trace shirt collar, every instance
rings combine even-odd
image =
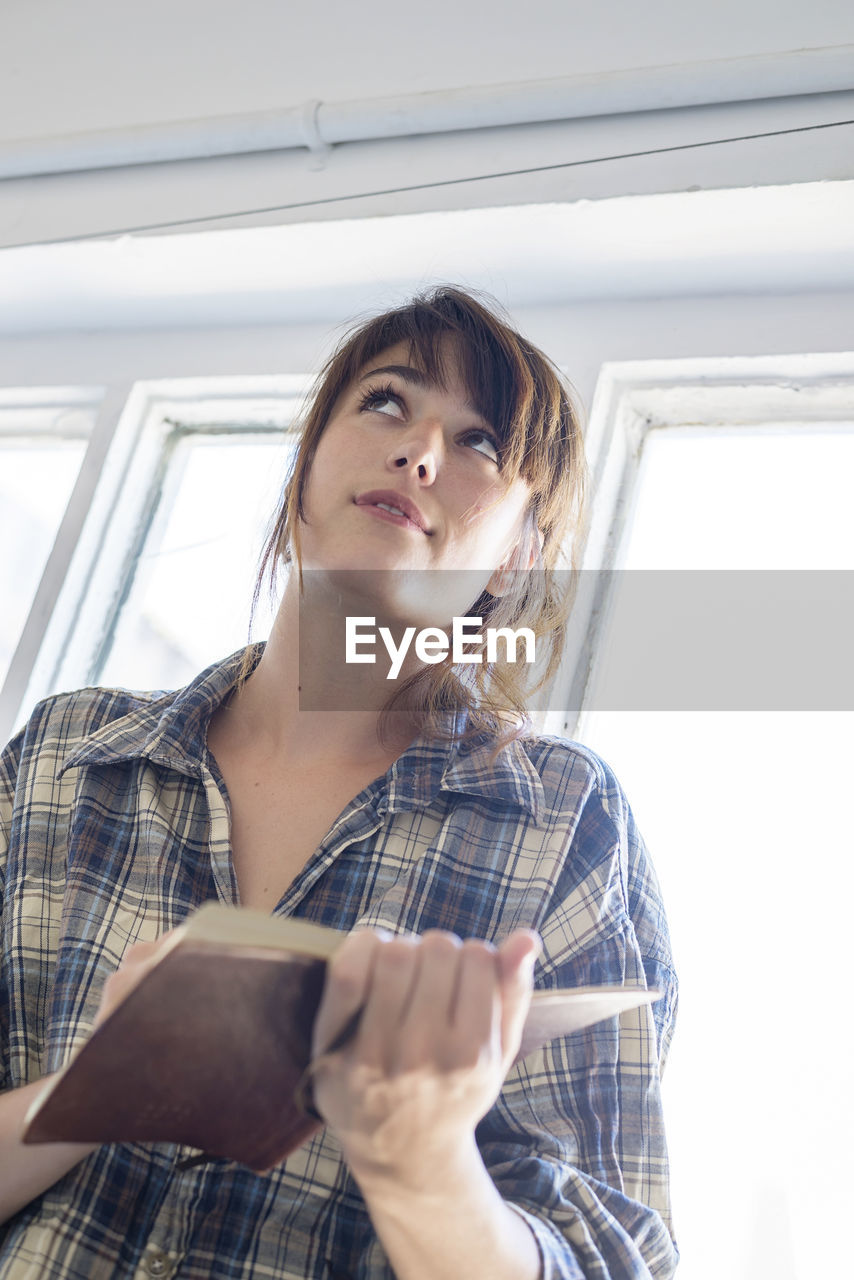
[[[495,740],[489,740],[456,757],[446,772],[443,781],[443,789],[475,794],[504,803],[511,803],[526,809],[537,822],[544,799],[544,791],[541,779],[525,749],[523,740],[515,739],[505,746],[495,756]]]
[[[528,811],[537,822],[544,796],[542,782],[520,740],[513,740],[495,755],[495,738],[485,737],[473,742],[434,741],[416,740],[393,765],[390,772],[389,806],[390,810],[419,807],[430,803],[440,791],[478,796],[504,804],[512,804]]]
[[[147,702],[88,736],[64,760],[59,771],[82,765],[112,763],[135,758],[147,758],[193,777],[200,776],[206,756],[206,737],[209,720],[236,683],[246,655],[251,654],[250,672],[258,662],[264,646],[259,644],[240,651],[206,669],[186,689]],[[486,738],[472,742],[416,740],[392,766],[389,772],[388,808],[392,811],[426,806],[441,791],[468,794],[524,808],[537,820],[544,793],[540,778],[520,740],[511,741],[495,756],[495,739]]]
[[[142,704],[123,716],[91,734],[64,759],[59,772],[78,765],[110,763],[141,757],[166,765],[184,774],[199,776],[205,760],[207,727],[212,714],[223,702],[237,681],[247,650],[240,651],[209,667],[178,694],[169,693]],[[260,658],[264,645],[252,646],[252,670]]]

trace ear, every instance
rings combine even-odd
[[[533,516],[529,516],[521,535],[499,567],[494,571],[485,589],[493,596],[500,597],[508,594],[512,589],[514,574],[518,572],[529,572],[542,563],[541,553],[544,542],[544,535],[534,522]]]

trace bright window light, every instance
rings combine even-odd
[[[771,424],[760,428],[666,428],[650,431],[645,441],[632,528],[620,564],[625,569],[854,569],[854,505],[851,501],[851,478],[854,474],[854,425],[819,424],[801,428]]]
[[[86,440],[44,436],[18,437],[0,434],[0,544],[4,549],[0,562],[0,685],[3,681],[33,600],[77,476],[86,448]]]
[[[854,864],[847,812],[854,761],[854,714],[838,712],[592,712],[583,719],[579,736],[613,765],[628,794],[658,869],[670,919],[681,986],[681,1013],[664,1087],[670,1140],[677,1236],[682,1252],[681,1280],[806,1280],[837,1274],[848,1213],[848,1153],[854,1140],[847,1045],[850,945],[845,917],[854,889]],[[624,541],[620,564],[629,569],[853,568],[854,528],[849,492],[854,466],[854,432],[837,424],[828,429],[654,430],[645,443],[633,521]]]
[[[293,445],[278,433],[236,438],[193,432],[179,440],[171,455],[160,505],[150,524],[108,652],[97,676],[99,683],[142,689],[175,688],[187,683],[206,666],[247,643],[253,585],[267,527],[277,506]],[[266,637],[272,617],[266,594],[261,597],[256,617],[256,635]]]

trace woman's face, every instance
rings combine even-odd
[[[442,591],[448,617],[464,613],[518,544],[530,498],[529,486],[519,477],[508,485],[501,476],[498,435],[473,406],[452,361],[445,390],[427,381],[421,369],[410,365],[408,347],[404,343],[379,354],[340,396],[317,447],[304,495],[305,522],[300,529],[302,565],[307,571],[392,571],[399,588],[401,575],[428,592],[426,571],[458,571],[459,582],[444,577]],[[416,597],[411,589],[405,592],[411,603]]]

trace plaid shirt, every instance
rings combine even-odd
[[[538,929],[545,947],[534,978],[538,987],[607,982],[653,984],[666,994],[659,1002],[555,1042],[513,1068],[498,1101],[476,1130],[482,1157],[503,1197],[532,1227],[541,1252],[543,1280],[574,1277],[622,1280],[671,1276],[677,1256],[671,1237],[659,1079],[675,1012],[675,987],[667,931],[655,877],[623,795],[608,768],[587,749],[559,739],[529,738],[506,747],[493,763],[490,744],[461,747],[418,741],[346,807],[275,910],[346,930],[362,924],[416,932],[437,928],[498,941],[518,925]],[[60,1067],[89,1033],[104,981],[136,941],[155,939],[207,900],[237,902],[224,786],[205,744],[208,720],[234,683],[241,654],[207,670],[177,696],[90,689],[44,701],[7,749],[0,765],[0,1024],[2,1089],[18,1087]],[[102,1146],[0,1229],[0,1280],[169,1276],[197,1279],[388,1280],[393,1274],[332,1132],[325,1129],[273,1171],[262,1176],[226,1160],[178,1171],[187,1150],[170,1144]]]

